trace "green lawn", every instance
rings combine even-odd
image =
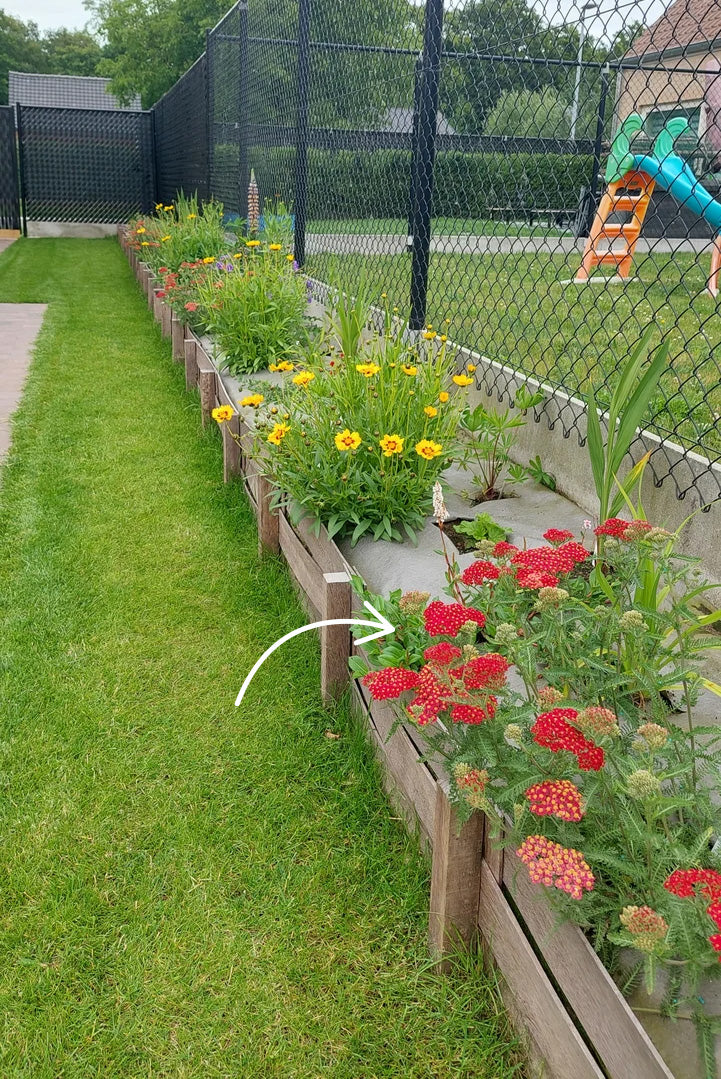
[[[717,421],[721,410],[721,300],[710,297],[705,290],[710,256],[689,254],[637,256],[632,270],[637,280],[623,286],[560,284],[574,277],[581,255],[526,254],[522,255],[431,255],[428,318],[436,325],[450,317],[449,336],[495,360],[562,387],[576,396],[582,396],[590,379],[601,401],[608,401],[622,361],[650,322],[656,326],[655,341],[666,335],[671,343],[669,368],[656,399],[653,427],[682,443],[714,458],[721,454],[721,432]],[[405,311],[408,303],[410,256],[314,255],[308,259],[307,270],[320,276],[336,276],[350,288],[362,272]]]
[[[563,230],[549,224],[549,217],[543,216],[530,225],[526,222],[463,218],[433,217],[433,232],[435,236],[463,235],[488,236],[549,236],[572,235],[570,228]],[[327,234],[379,235],[406,235],[408,231],[408,220],[404,218],[351,218],[347,219],[321,219],[308,221],[307,233]]]
[[[0,489],[0,695],[0,949],[0,1075],[5,1079],[246,1079],[275,1077],[507,1079],[521,1074],[497,995],[472,960],[446,980],[428,972],[426,942],[429,868],[387,805],[366,740],[341,709],[331,717],[319,708],[317,643],[305,635],[278,652],[258,674],[240,712],[232,706],[244,675],[265,646],[305,620],[281,563],[257,561],[254,521],[239,485],[222,486],[218,432],[201,433],[197,400],[184,394],[183,384],[115,241],[20,240],[0,258],[0,300],[50,302]]]

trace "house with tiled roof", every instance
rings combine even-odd
[[[644,118],[644,132],[652,140],[670,118],[682,116],[689,121],[688,133],[684,141],[689,155],[696,159],[704,173],[719,171],[721,167],[721,2],[717,0],[674,0],[657,20],[637,37],[626,54],[618,79],[616,117],[618,123],[631,112],[639,112]]]

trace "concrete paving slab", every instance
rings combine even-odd
[[[0,458],[6,453],[10,445],[10,417],[18,406],[31,357],[32,350],[47,308],[46,304],[0,304]]]

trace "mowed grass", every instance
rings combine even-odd
[[[517,1077],[522,1073],[496,992],[473,959],[445,979],[429,972],[426,942],[429,868],[387,804],[367,742],[342,708],[330,716],[318,706],[318,647],[310,635],[295,639],[261,669],[238,712],[233,699],[256,657],[280,635],[306,621],[280,562],[257,560],[255,524],[239,485],[222,486],[218,433],[200,431],[197,398],[188,396],[115,241],[33,240],[16,242],[0,259],[0,300],[50,302],[0,487],[0,956],[0,1075],[5,1079],[202,1079],[260,1077]]]
[[[608,402],[618,377],[619,367],[648,325],[654,325],[652,346],[667,338],[670,344],[669,363],[654,402],[651,427],[680,443],[716,459],[721,455],[721,322],[719,300],[706,293],[710,254],[638,255],[633,263],[634,280],[625,285],[611,284],[578,285],[561,283],[574,277],[580,261],[580,254],[525,253],[491,255],[431,254],[427,318],[437,326],[450,317],[449,337],[493,359],[583,398],[591,383],[600,402]],[[405,313],[408,303],[410,256],[313,255],[308,261],[309,273],[337,278],[351,287],[362,272]]]

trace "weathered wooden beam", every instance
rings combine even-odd
[[[173,312],[171,318],[171,332],[172,354],[173,359],[177,362],[183,362],[185,355],[185,326],[181,319]]]
[[[266,476],[259,474],[256,478],[257,504],[257,522],[259,555],[277,555],[280,551],[279,525],[280,521],[279,515],[270,509],[270,504],[274,489]]]
[[[477,942],[485,816],[477,812],[459,829],[457,815],[446,794],[439,783],[436,790],[429,924],[429,942],[432,955],[436,958],[436,970],[444,973],[449,967],[447,956],[454,951],[473,948]]]
[[[351,648],[349,624],[321,627],[321,694],[324,702],[329,703],[338,699],[346,689],[350,675],[348,664]],[[338,572],[327,572],[323,573],[324,589],[323,619],[351,619],[352,593],[349,574],[343,570]]]

